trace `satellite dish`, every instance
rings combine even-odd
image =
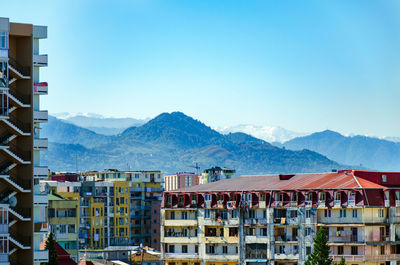
[[[8,201],[8,202],[11,207],[15,207],[17,204],[17,198],[13,196],[11,196]]]

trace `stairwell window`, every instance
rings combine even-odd
[[[7,62],[0,62],[0,87],[8,87],[8,82],[7,73],[8,71]]]
[[[0,32],[0,49],[6,49],[10,48],[8,46],[8,32]]]

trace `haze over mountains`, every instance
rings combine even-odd
[[[240,173],[249,174],[296,172],[328,171],[349,165],[370,169],[394,171],[400,171],[400,143],[366,136],[345,136],[333,131],[326,131],[305,135],[276,127],[244,125],[220,129],[222,132],[237,131],[223,134],[179,112],[169,113],[164,113],[149,121],[126,118],[106,118],[93,114],[68,115],[70,114],[58,115],[61,119],[50,116],[48,124],[43,127],[42,135],[49,138],[50,144],[48,152],[44,154],[44,158],[51,169],[63,171],[112,168],[127,169],[160,169],[166,172],[193,170],[190,166],[197,162],[204,168],[217,165],[237,168]],[[103,133],[101,128],[109,129],[108,133]],[[263,139],[271,139],[272,145]]]
[[[391,171],[400,171],[400,143],[371,137],[361,136],[351,136],[347,137],[333,131],[327,130],[326,131],[314,133],[307,136],[295,138],[280,145],[291,150],[299,150],[306,149],[314,151],[324,155],[331,159],[343,164],[352,165],[358,165],[372,169]]]
[[[170,173],[178,171],[192,170],[191,166],[196,162],[203,168],[217,165],[235,168],[239,174],[250,174],[329,171],[333,168],[337,169],[345,167],[315,152],[306,150],[298,151],[286,150],[272,145],[264,141],[243,133],[235,133],[224,135],[214,130],[202,123],[179,112],[164,113],[142,125],[130,127],[118,135],[109,136],[96,133],[88,129],[51,117],[48,124],[42,129],[42,137],[49,138],[49,151],[43,154],[43,162],[48,165],[51,170],[66,171],[117,168],[123,170],[159,169]]]

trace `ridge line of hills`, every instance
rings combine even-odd
[[[295,151],[275,146],[267,142],[244,133],[232,133],[225,135],[218,132],[203,123],[179,112],[163,113],[142,125],[127,128],[120,134],[110,136],[99,134],[87,129],[65,122],[49,115],[49,121],[42,130],[41,135],[49,139],[49,150],[43,153],[43,164],[47,164],[51,170],[60,171],[91,170],[102,170],[106,168],[117,168],[123,170],[158,169],[168,173],[191,170],[191,166],[197,162],[201,168],[205,168],[217,165],[235,168],[238,174],[253,174],[301,172],[324,172],[346,167],[316,152],[304,149]]]

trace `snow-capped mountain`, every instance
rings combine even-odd
[[[310,133],[306,133],[296,132],[285,129],[281,127],[267,126],[263,126],[247,124],[243,124],[234,126],[226,127],[220,127],[215,129],[224,134],[238,132],[242,132],[253,136],[271,143],[274,142],[278,142],[282,143],[290,140],[294,138],[304,136]]]

